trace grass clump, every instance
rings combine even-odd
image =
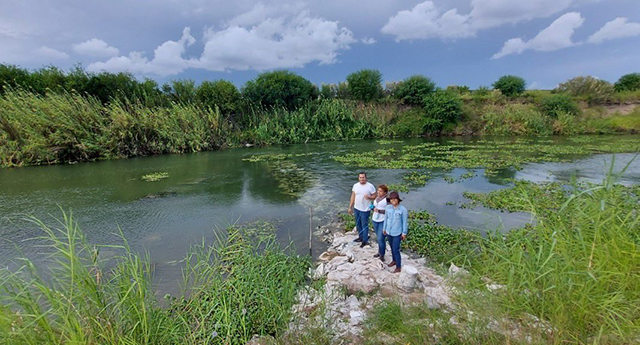
[[[141,179],[148,182],[155,182],[169,177],[169,174],[165,172],[155,172],[157,173],[153,173],[147,174],[142,176]]]
[[[297,290],[305,281],[305,275],[310,263],[308,258],[291,255],[277,245],[272,227],[261,224],[244,228],[232,227],[212,245],[202,244],[193,248],[185,260],[183,296],[169,298],[169,306],[165,308],[159,306],[152,286],[153,270],[149,257],[133,253],[127,244],[107,247],[120,253],[106,261],[100,254],[100,247],[89,245],[73,218],[65,215],[61,228],[51,228],[36,220],[45,232],[45,240],[50,243],[52,263],[42,274],[31,261],[22,260],[22,268],[12,271],[0,269],[0,344],[244,344],[254,335],[278,335],[288,327],[291,307],[295,301]]]
[[[548,199],[527,194],[521,189],[523,204],[528,204],[537,221],[536,225],[504,235],[497,233],[489,236],[481,242],[480,253],[471,263],[471,272],[477,277],[485,277],[505,287],[497,293],[487,295],[484,305],[499,306],[499,312],[512,318],[527,319],[532,315],[544,322],[548,322],[551,335],[550,343],[632,343],[640,333],[640,274],[640,258],[638,228],[639,220],[637,195],[633,192],[638,188],[626,188],[614,184],[615,175],[611,173],[602,184],[582,190],[575,190],[553,211],[553,205],[547,205]],[[474,289],[485,289],[482,283]]]
[[[409,212],[409,231],[405,245],[409,249],[427,258],[433,262],[439,264],[444,264],[455,263],[459,265],[465,264],[474,253],[477,246],[475,235],[468,231],[461,229],[455,229],[437,223],[435,217],[423,211]]]
[[[473,204],[480,204],[489,208],[512,212],[523,212],[530,211],[535,207],[531,204],[531,200],[536,200],[536,202],[546,206],[548,210],[558,210],[568,197],[567,193],[562,184],[556,182],[540,183],[541,184],[523,180],[515,180],[514,187],[510,188],[501,189],[488,193],[476,193],[464,192],[463,195],[467,198],[473,200]]]

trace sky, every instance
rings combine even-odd
[[[397,81],[416,74],[430,76],[441,88],[450,85],[489,86],[502,75],[511,74],[523,77],[531,89],[550,89],[572,77],[590,75],[614,82],[623,74],[640,72],[640,0],[326,0],[320,1],[272,0],[111,0],[107,1],[87,0],[0,0],[0,62],[31,69],[51,65],[67,70],[78,64],[90,71],[129,72],[141,79],[150,78],[162,83],[176,79],[212,80],[227,79],[240,86],[264,71],[287,69],[305,77],[317,84],[342,82],[352,72],[366,68],[380,69],[385,82]]]

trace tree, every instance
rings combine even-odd
[[[496,89],[500,90],[504,95],[509,97],[514,96],[520,94],[525,91],[526,83],[524,79],[516,76],[510,75],[506,75],[499,78],[492,86]]]
[[[437,90],[434,92],[429,94],[424,98],[423,103],[425,114],[425,131],[432,132],[436,132],[441,130],[445,124],[454,122],[462,116],[462,101],[459,94],[450,91],[442,90]]]
[[[363,69],[347,76],[347,81],[348,93],[351,98],[367,102],[379,99],[382,95],[383,91],[382,82],[382,74],[377,70],[367,69]]]
[[[559,84],[555,91],[558,92],[564,92],[570,94],[571,96],[584,98],[589,104],[599,104],[607,101],[614,91],[614,88],[612,84],[606,81],[590,76],[585,76],[587,77],[579,76],[571,79],[563,83]]]
[[[640,90],[640,73],[631,73],[622,76],[614,85],[614,89],[618,92],[623,91],[631,91]]]
[[[411,105],[422,105],[424,97],[435,90],[435,83],[430,78],[420,75],[415,75],[405,79],[396,86],[394,90],[394,97],[402,101],[403,103]]]
[[[260,74],[256,79],[247,82],[243,88],[242,93],[244,97],[255,104],[259,104],[266,107],[281,106],[291,110],[300,106],[308,101],[318,97],[318,88],[306,79],[294,73],[287,71],[274,71]]]
[[[213,109],[217,106],[220,112],[225,115],[232,115],[238,110],[241,94],[233,83],[225,80],[219,80],[215,81],[203,81],[196,91],[196,96],[199,103],[206,107]]]

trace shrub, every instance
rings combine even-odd
[[[616,92],[625,91],[631,91],[640,90],[640,73],[632,73],[621,76],[618,81],[614,84],[614,88]]]
[[[346,76],[349,96],[354,99],[364,101],[372,101],[381,98],[383,92],[382,83],[382,75],[378,70],[364,69]]]
[[[294,73],[287,71],[274,71],[260,74],[256,79],[247,82],[242,91],[243,95],[252,102],[267,107],[280,106],[291,110],[300,106],[310,100],[317,98],[318,94],[317,87],[306,79]]]
[[[516,76],[510,75],[506,75],[501,77],[495,82],[491,85],[496,89],[500,90],[504,95],[509,97],[517,95],[521,93],[525,90],[526,83],[524,79]]]
[[[400,114],[400,115],[391,126],[391,130],[393,131],[396,136],[405,137],[413,137],[418,136],[424,133],[425,121],[425,117],[422,109],[418,108],[412,108]]]
[[[425,131],[436,132],[441,130],[445,124],[456,121],[462,114],[462,101],[459,95],[445,90],[438,90],[424,97],[423,101],[423,105],[426,117]]]
[[[457,93],[461,95],[465,94],[470,92],[470,87],[465,85],[460,86],[456,85],[450,85],[445,88],[449,91]]]
[[[603,103],[609,99],[614,90],[613,86],[609,82],[589,76],[584,77],[576,77],[560,84],[556,89],[556,92],[565,92],[576,97],[582,97],[591,104]]]
[[[417,75],[409,77],[395,86],[394,94],[395,98],[400,99],[403,103],[411,105],[421,105],[423,101],[424,97],[435,90],[435,83],[430,78],[420,75]]]
[[[476,95],[482,96],[486,96],[490,94],[491,92],[491,90],[486,86],[480,86],[478,89],[473,92]]]
[[[235,113],[238,109],[241,96],[240,93],[234,84],[225,80],[212,81],[204,81],[198,88],[196,92],[197,100],[204,106],[213,109],[217,106],[220,112],[227,116]]]
[[[553,95],[543,98],[540,105],[541,110],[544,114],[553,118],[558,118],[559,113],[564,113],[573,115],[577,115],[579,113],[579,109],[576,103],[572,98],[572,97],[566,94],[553,94]]]
[[[14,65],[10,65],[0,64],[0,95],[4,92],[4,87],[13,88],[20,87],[20,86],[24,87],[28,85],[29,76],[29,72]]]

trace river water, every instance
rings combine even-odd
[[[273,221],[277,226],[278,236],[283,243],[293,242],[300,253],[308,253],[309,224],[309,207],[313,207],[313,229],[325,223],[338,212],[346,211],[351,187],[357,180],[359,168],[346,166],[334,160],[334,156],[386,147],[377,140],[313,143],[283,147],[230,149],[222,151],[148,157],[63,165],[0,169],[0,265],[11,266],[16,258],[22,255],[40,262],[49,250],[36,238],[43,233],[25,218],[32,215],[53,226],[62,215],[62,210],[72,212],[90,243],[103,244],[120,243],[117,235],[119,227],[135,251],[148,251],[154,265],[159,284],[166,291],[172,291],[180,274],[179,260],[183,258],[191,245],[214,238],[214,233],[232,224],[263,220]],[[467,201],[462,195],[464,191],[487,192],[512,185],[511,179],[515,178],[536,181],[567,181],[573,177],[599,183],[612,157],[611,153],[587,156],[572,157],[571,161],[560,163],[529,163],[522,170],[502,169],[496,176],[486,177],[479,168],[474,177],[451,183],[442,178],[447,174],[455,178],[465,173],[466,169],[431,172],[431,178],[425,186],[402,194],[408,209],[425,209],[435,214],[441,224],[480,231],[518,227],[531,219],[525,213],[505,213],[483,208],[467,209],[458,207]],[[291,160],[306,173],[309,181],[298,195],[291,195],[279,187],[278,170],[267,162],[253,162],[245,159],[255,155],[293,153]],[[401,182],[404,170],[368,169],[369,181],[375,184]],[[635,160],[620,180],[624,183],[640,183],[640,160]],[[392,144],[398,147],[430,141],[453,142],[475,140],[462,138],[441,138],[437,139],[408,139]],[[144,174],[166,171],[169,177],[155,182],[148,182],[141,179]],[[634,157],[633,153],[616,154],[616,170],[620,169]],[[313,239],[316,256],[323,246],[318,239]]]

